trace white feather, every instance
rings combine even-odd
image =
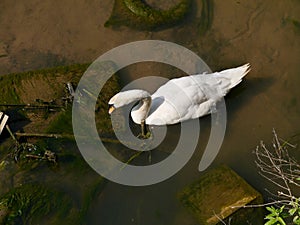
[[[212,112],[217,102],[229,92],[229,90],[241,82],[243,77],[250,71],[250,64],[246,64],[236,68],[224,70],[220,72],[216,72],[211,74],[199,74],[173,79],[160,87],[155,93],[151,95],[151,105],[149,113],[145,112],[145,108],[140,104],[132,109],[131,116],[134,122],[140,125],[142,118],[146,119],[146,124],[153,125],[158,125],[173,124],[187,120],[197,118],[208,114]],[[143,90],[129,90],[131,91],[120,92],[110,99],[109,104],[113,104],[115,108],[121,107],[134,101],[149,98],[150,94]]]

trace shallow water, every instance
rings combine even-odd
[[[251,62],[252,70],[240,86],[231,92],[226,98],[226,103],[228,119],[225,138],[219,153],[211,168],[221,164],[228,164],[250,184],[266,196],[265,188],[272,190],[272,186],[258,174],[254,161],[255,159],[253,151],[261,139],[269,143],[272,137],[272,131],[274,127],[281,137],[288,139],[300,131],[299,102],[300,91],[297,87],[299,81],[299,28],[287,21],[295,20],[299,21],[300,4],[296,1],[277,2],[265,1],[215,1],[214,7],[214,17],[211,29],[204,37],[199,36],[193,26],[187,24],[173,29],[175,40],[197,52],[213,70],[239,65],[246,62]],[[183,169],[167,181],[147,187],[128,187],[110,182],[91,210],[90,223],[95,224],[196,224],[195,220],[182,207],[176,198],[176,193],[184,186],[194,181],[202,175],[197,168],[208,139],[210,130],[210,117],[200,118],[201,132],[198,146],[192,158]],[[166,66],[145,64],[131,66],[124,71],[124,80],[128,82],[144,76],[157,75],[169,78],[179,76],[181,71],[174,71],[171,76]],[[168,132],[178,132],[175,127],[170,127]],[[299,135],[292,141],[296,143],[300,141]],[[295,156],[300,159],[299,148]],[[157,156],[153,153],[152,158]]]
[[[9,35],[13,28],[9,28],[3,41],[11,42],[10,51],[16,50],[9,58],[0,58],[2,64],[1,73],[12,72],[38,68],[40,66],[47,66],[40,62],[33,64],[37,53],[45,55],[51,53],[50,66],[65,62],[59,60],[67,58],[67,62],[91,60],[108,50],[121,44],[137,40],[152,39],[167,40],[183,45],[196,53],[215,71],[237,66],[249,62],[252,69],[243,82],[226,96],[227,124],[225,138],[219,153],[210,168],[223,164],[229,165],[250,184],[266,196],[265,188],[273,189],[271,185],[259,176],[254,161],[253,151],[261,139],[269,143],[272,137],[272,131],[274,127],[280,137],[287,139],[300,132],[300,90],[298,86],[300,82],[300,56],[299,39],[300,3],[296,0],[278,1],[264,0],[248,1],[244,0],[214,1],[214,15],[211,28],[205,35],[200,35],[197,26],[201,10],[201,0],[195,1],[194,10],[186,22],[180,26],[156,32],[147,32],[135,31],[128,28],[110,29],[102,27],[113,6],[111,1],[106,0],[99,3],[86,3],[85,7],[78,8],[70,3],[69,21],[65,24],[54,18],[55,23],[47,26],[47,19],[52,18],[44,12],[40,20],[41,26],[32,26],[36,29],[27,36],[24,30],[23,39],[19,36],[13,40]],[[129,187],[109,182],[104,190],[93,203],[88,218],[88,224],[122,224],[126,225],[141,224],[177,224],[185,225],[196,224],[194,218],[180,204],[176,196],[177,192],[201,176],[198,166],[209,137],[210,129],[210,116],[200,119],[201,131],[197,148],[193,156],[184,168],[171,178],[158,184],[144,187]],[[169,78],[184,75],[181,71],[158,63],[143,63],[130,66],[120,72],[124,85],[138,78],[154,75]],[[153,161],[165,157],[165,152],[154,151],[150,154]],[[75,18],[80,12],[86,20],[86,25],[80,28]],[[35,23],[34,18],[28,17],[24,26],[14,25],[20,29],[30,29],[28,24]],[[179,126],[169,127],[170,138],[177,137]],[[47,41],[47,46],[38,38],[33,38],[36,30],[44,31],[39,36]],[[39,6],[41,11],[50,7],[49,11],[57,8],[51,3]],[[28,51],[34,49],[33,55],[25,54],[28,59],[23,58],[22,48]],[[150,157],[147,153],[137,160],[148,163]],[[27,6],[20,6],[16,10],[22,14],[30,13],[25,10]],[[67,38],[59,40],[59,35],[54,35],[57,28]],[[291,140],[292,143],[300,143],[299,135]],[[62,8],[69,7],[67,3],[57,9],[64,16]],[[97,6],[101,15],[93,17],[94,21],[88,15],[96,15]],[[294,155],[300,160],[299,147]],[[161,149],[168,149],[169,145],[167,142]],[[18,23],[5,19],[8,24]],[[49,32],[54,36],[47,39]],[[57,60],[52,59],[55,55],[59,56]],[[7,11],[13,11],[11,5]]]

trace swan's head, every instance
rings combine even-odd
[[[108,103],[109,105],[109,114],[111,114],[116,108],[120,108],[121,107],[140,100],[146,98],[150,97],[150,95],[147,91],[136,89],[134,90],[132,90],[121,92],[118,93],[111,98]]]

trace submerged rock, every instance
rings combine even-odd
[[[76,86],[82,76],[90,65],[86,64],[74,64],[76,65],[65,66],[13,74],[4,75],[0,77],[1,94],[0,97],[0,109],[10,115],[10,125],[15,119],[15,115],[9,114],[8,111],[20,111],[30,122],[23,128],[25,132],[39,132],[41,133],[46,131],[57,132],[72,134],[71,113],[72,115],[72,105],[65,106],[66,88],[66,83],[72,83]],[[96,123],[100,133],[107,133],[112,132],[110,117],[107,111],[107,103],[110,97],[117,93],[120,89],[117,76],[113,75],[105,84],[98,97],[96,108]],[[22,104],[40,105],[40,102],[45,103],[42,105],[48,104],[50,109],[53,105],[56,112],[51,112],[44,110],[22,110]],[[95,76],[102,70],[106,71],[112,67],[112,62],[106,61],[92,65],[97,69]],[[14,108],[9,108],[4,104],[15,104]],[[89,90],[94,87],[88,87],[85,89]],[[20,120],[16,123],[21,124]]]
[[[29,138],[25,140],[19,139],[20,143],[27,142],[44,149],[50,149],[57,157],[57,163],[51,163],[41,159],[46,151],[40,156],[36,150],[24,151],[25,157],[20,153],[17,161],[12,156],[14,152],[12,139],[5,133],[1,136],[0,155],[0,224],[85,224],[87,212],[92,202],[102,191],[106,183],[105,179],[91,169],[82,157],[73,138],[72,121],[72,102],[66,102],[66,84],[70,82],[76,86],[81,77],[88,68],[88,64],[74,65],[6,75],[0,77],[1,94],[0,99],[1,104],[0,110],[10,115],[9,125],[14,133],[19,130],[30,133],[62,134],[67,138]],[[112,133],[111,121],[107,109],[107,102],[112,95],[119,91],[118,78],[114,75],[106,83],[99,95],[95,110],[95,120],[99,135],[108,135]],[[100,69],[105,71],[111,67],[111,62],[103,62],[97,65],[97,70],[91,76],[97,76]],[[48,105],[49,107],[38,109],[24,109],[29,103],[33,105]],[[47,110],[54,105],[64,106],[61,110]],[[23,114],[21,118],[16,119],[17,112]],[[84,87],[88,91],[94,87]]]
[[[202,176],[199,181],[187,187],[182,191],[179,194],[180,201],[193,213],[198,220],[200,224],[210,225],[214,225],[220,222],[220,219],[225,220],[231,217],[230,222],[231,225],[238,224],[246,224],[246,221],[250,221],[254,219],[256,221],[262,221],[261,210],[257,208],[241,208],[244,206],[251,204],[255,204],[262,203],[262,196],[242,178],[227,166],[222,166],[209,172]],[[252,222],[252,224],[257,224],[257,222]]]
[[[111,26],[118,26],[125,25],[134,28],[142,30],[151,30],[160,29],[172,26],[177,24],[181,22],[186,16],[190,10],[191,0],[183,0],[179,3],[173,7],[167,10],[156,9],[150,6],[146,2],[139,0],[115,0],[113,11],[109,19],[105,24],[106,27]]]

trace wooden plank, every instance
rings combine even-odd
[[[0,123],[1,121],[0,126],[0,136],[6,124],[9,117],[6,115],[2,113],[4,112],[0,112]],[[3,117],[1,116],[4,115]]]

